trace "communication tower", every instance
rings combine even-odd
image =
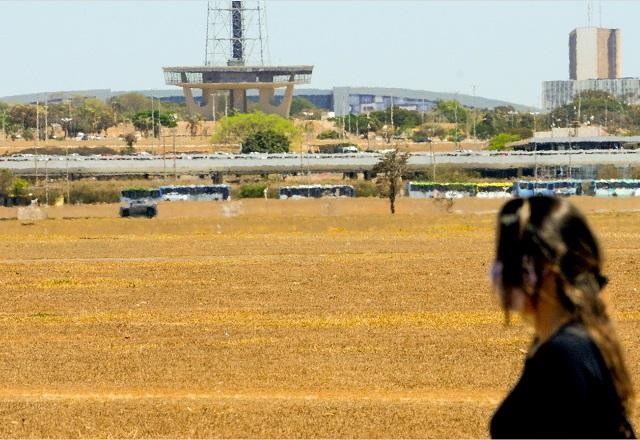
[[[193,114],[199,114],[208,119],[215,119],[215,97],[220,93],[224,93],[229,99],[234,109],[239,112],[247,112],[247,90],[258,90],[257,108],[265,113],[278,114],[285,117],[289,116],[295,85],[310,83],[313,65],[298,65],[276,66],[265,64],[268,58],[266,17],[264,3],[260,1],[228,0],[212,0],[208,2],[207,17],[207,29],[204,66],[188,67],[163,67],[166,84],[182,87],[188,110]],[[284,88],[281,101],[277,102],[274,91],[279,88]],[[194,89],[202,91],[202,98],[200,102],[195,101],[193,94]]]
[[[266,8],[263,1],[247,1],[209,0],[207,10],[207,25],[204,66],[240,66],[249,65],[262,66],[268,63],[268,42],[266,24]]]

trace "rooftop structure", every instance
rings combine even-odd
[[[257,105],[259,110],[288,117],[290,110],[295,85],[309,83],[314,66],[269,66],[264,64],[266,34],[265,29],[264,7],[260,1],[218,0],[209,2],[205,59],[205,65],[198,67],[163,67],[166,84],[182,87],[188,109],[193,114],[200,114],[209,120],[215,118],[217,96],[224,95],[225,109],[229,106],[240,112],[247,112],[247,90],[258,90],[259,98]],[[279,105],[275,105],[274,95],[277,88],[284,88],[284,97]],[[201,91],[202,99],[198,103],[194,98],[194,89]]]
[[[595,149],[599,150],[612,149],[622,149],[628,146],[637,146],[640,142],[640,136],[582,136],[580,137],[569,136],[565,137],[534,137],[510,143],[506,145],[516,150],[534,151],[555,150],[586,150]]]

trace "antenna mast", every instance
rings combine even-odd
[[[207,14],[207,27],[205,47],[205,66],[261,66],[265,64],[266,41],[267,36],[265,8],[263,0],[209,0]]]

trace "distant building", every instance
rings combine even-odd
[[[640,78],[621,78],[621,31],[617,29],[609,29],[593,27],[575,28],[569,35],[569,80],[542,81],[542,107],[545,111],[549,111],[572,102],[577,94],[584,91],[592,90],[606,92],[627,103],[635,105],[640,104]]]
[[[621,78],[619,79],[599,79],[577,80],[543,81],[542,86],[542,106],[545,111],[549,111],[572,102],[577,94],[583,91],[591,90],[602,91],[609,93],[617,98],[624,100],[627,104],[636,105],[640,104],[640,78]]]
[[[582,27],[572,30],[569,36],[569,76],[571,80],[608,79],[616,79],[621,77],[621,33],[619,29],[611,29],[592,27]]]

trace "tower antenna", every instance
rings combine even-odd
[[[264,66],[264,60],[266,32],[266,21],[264,15],[264,0],[209,0],[207,14],[207,29],[205,47],[205,66]]]

